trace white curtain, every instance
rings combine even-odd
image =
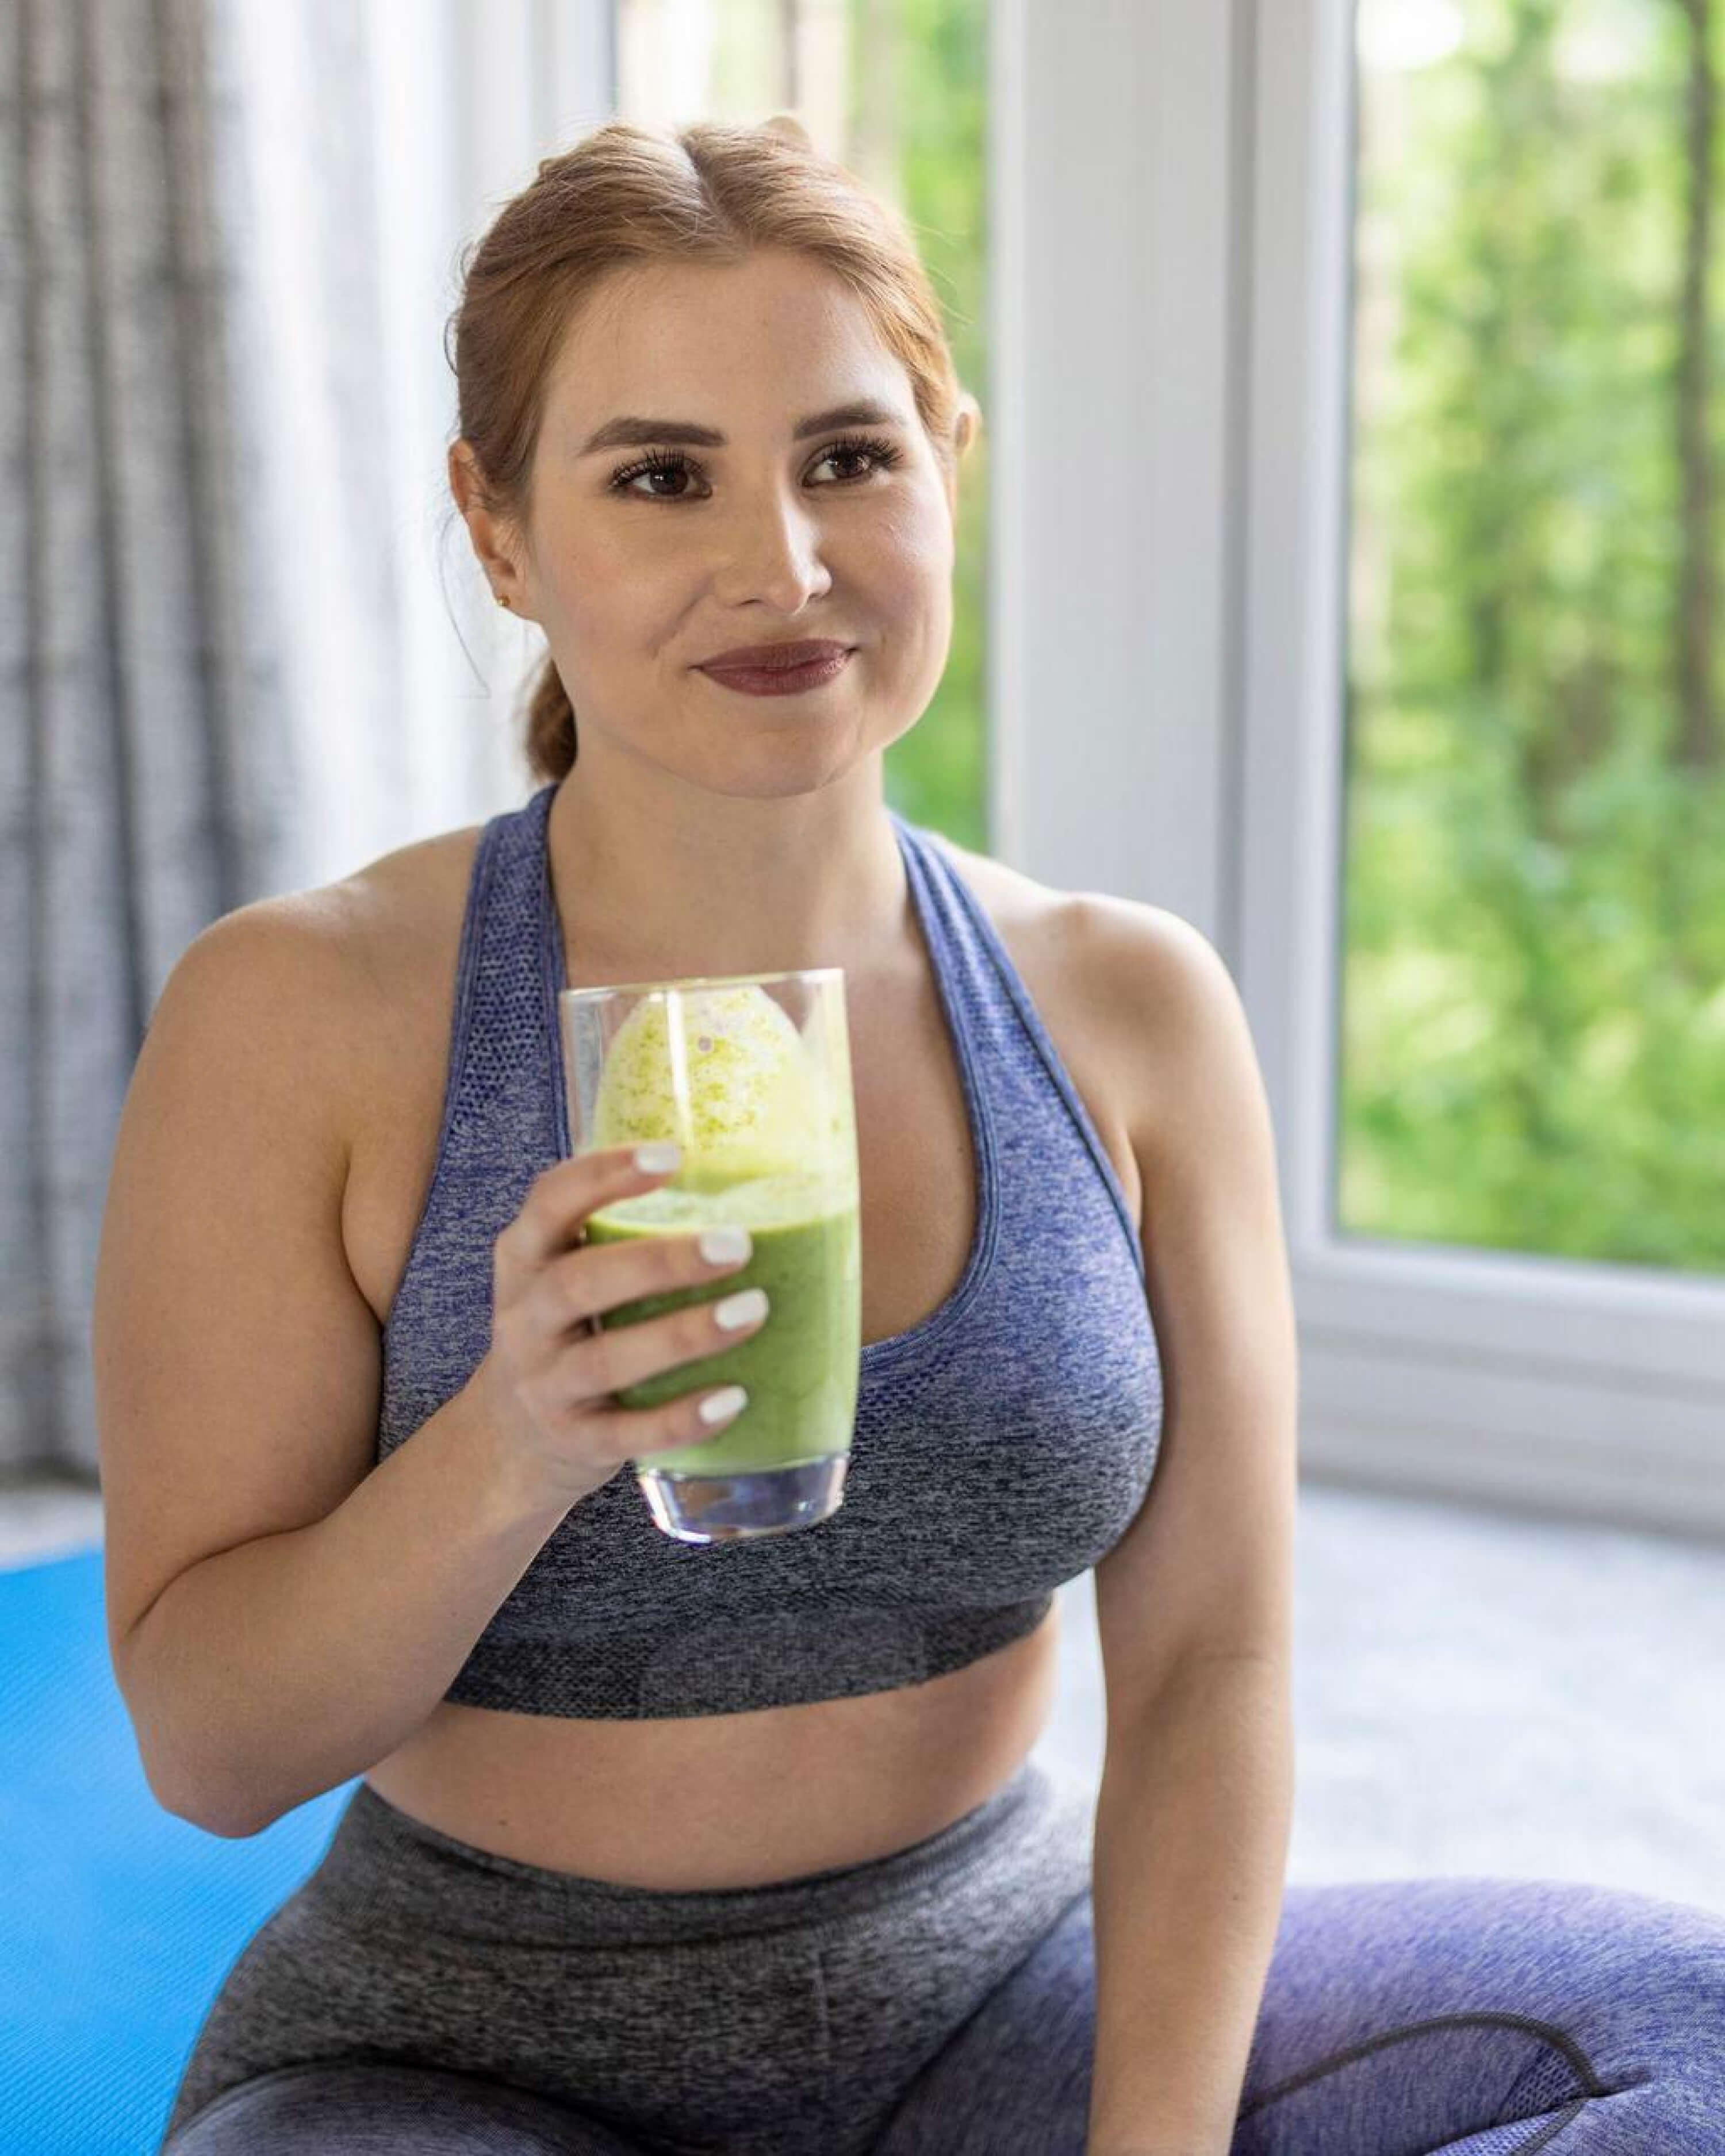
[[[459,524],[440,542],[454,393],[442,343],[470,214],[453,45],[465,18],[435,0],[11,0],[0,37],[0,448],[8,475],[0,546],[0,1467],[94,1471],[96,1451],[88,1344],[91,1290],[115,1129],[136,1055],[167,972],[203,925],[255,897],[330,880],[397,844],[486,816],[526,795],[511,701],[533,650],[489,605]]]
[[[262,461],[254,532],[272,569],[284,630],[280,646],[302,751],[296,883],[324,882],[392,846],[480,818],[521,798],[526,781],[512,732],[513,695],[543,639],[498,615],[452,507],[444,463],[457,413],[444,334],[458,296],[459,251],[503,198],[470,208],[472,117],[463,61],[472,36],[468,9],[410,0],[298,0],[293,8],[249,0],[221,11],[244,126],[247,239],[255,271],[243,281],[249,418]]]

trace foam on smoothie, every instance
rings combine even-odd
[[[826,1079],[788,1013],[757,984],[742,984],[652,995],[638,1002],[610,1042],[598,1088],[593,1119],[593,1143],[600,1147],[674,1138],[684,1151],[676,1183],[607,1208],[607,1216],[670,1231],[689,1229],[716,1217],[752,1227],[791,1224],[855,1202],[855,1154],[848,1065],[840,1034],[838,1065]]]

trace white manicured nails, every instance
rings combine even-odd
[[[746,1260],[752,1251],[752,1239],[747,1229],[727,1225],[707,1229],[700,1235],[700,1249],[702,1258],[710,1264],[724,1264]]]
[[[768,1309],[768,1299],[763,1289],[752,1287],[718,1301],[714,1307],[715,1321],[726,1330],[736,1330],[764,1318]]]
[[[698,1411],[701,1419],[710,1427],[732,1416],[746,1404],[748,1396],[746,1388],[733,1384],[708,1397],[701,1403]]]

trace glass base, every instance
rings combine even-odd
[[[841,1453],[781,1469],[725,1475],[675,1473],[653,1468],[639,1468],[635,1476],[657,1527],[682,1542],[707,1543],[778,1534],[817,1524],[836,1511],[841,1500],[850,1455]]]

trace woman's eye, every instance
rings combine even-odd
[[[681,452],[655,452],[614,475],[610,484],[613,491],[635,494],[635,498],[678,501],[690,497],[684,492],[636,491],[634,484],[636,480],[683,479],[699,468]],[[853,478],[840,479],[838,485],[857,484],[867,480],[877,470],[891,468],[901,460],[901,453],[890,443],[870,441],[833,444],[819,455],[814,468],[835,460],[840,463],[862,461],[865,468]]]
[[[889,444],[837,444],[824,453],[819,461],[858,459],[865,461],[865,470],[859,476],[865,476],[874,470],[888,468],[898,461],[898,452]]]
[[[651,480],[688,475],[688,460],[679,456],[655,457],[619,473],[612,482],[614,489],[619,491],[634,491],[633,482],[639,477]],[[677,499],[680,495],[659,493],[649,488],[646,498]]]

